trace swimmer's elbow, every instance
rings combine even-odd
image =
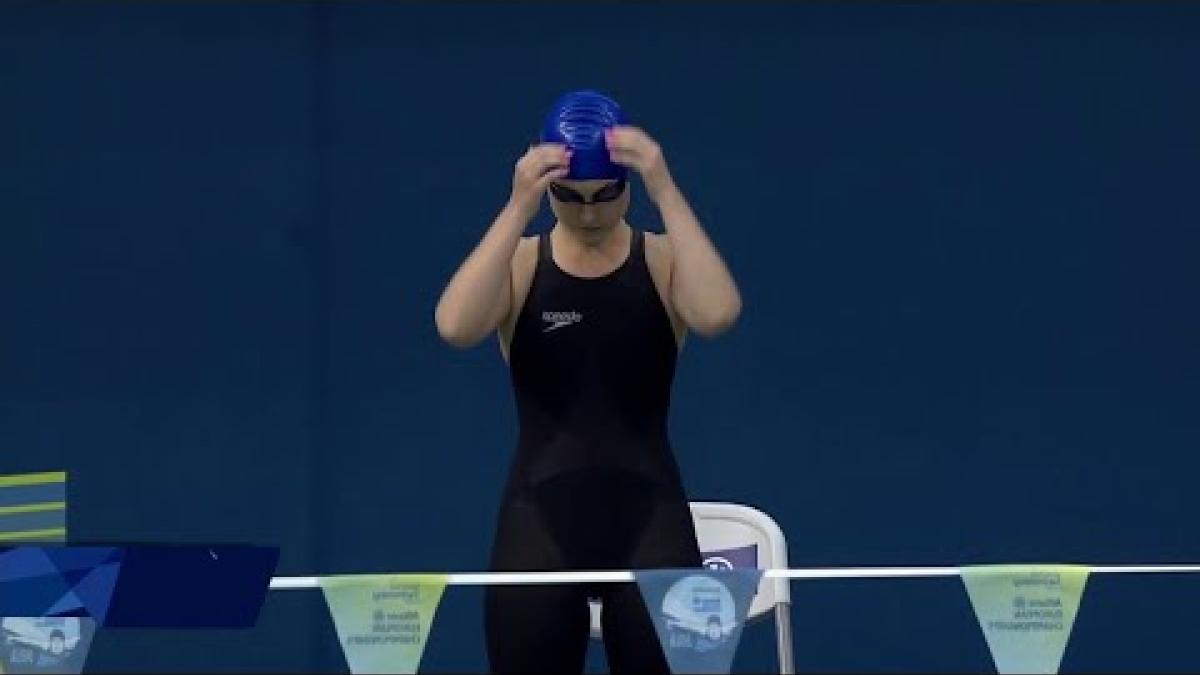
[[[479,343],[483,337],[474,334],[463,326],[461,321],[456,321],[440,305],[435,312],[435,325],[440,338],[447,344],[456,349],[464,350],[473,347]]]
[[[740,296],[735,295],[730,301],[717,310],[695,318],[688,322],[691,330],[702,337],[711,339],[719,336],[730,330],[736,323],[741,314],[742,306]]]
[[[460,350],[466,350],[475,346],[479,341],[468,336],[447,332],[439,331],[439,335],[444,342],[451,347]]]

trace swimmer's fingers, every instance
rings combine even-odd
[[[550,182],[565,178],[569,172],[569,166],[559,166],[551,170],[540,178],[537,182],[537,190],[542,191],[547,189]]]
[[[513,198],[522,204],[531,205],[540,200],[550,181],[566,176],[569,167],[570,153],[563,144],[543,144],[532,147],[515,164],[513,182]]]
[[[641,129],[629,126],[619,126],[608,130],[605,135],[605,139],[612,163],[632,168],[639,173],[652,201],[657,203],[661,197],[669,192],[673,184],[662,150],[658,143]]]
[[[563,144],[548,144],[535,145],[523,156],[517,162],[517,171],[532,180],[536,180],[559,167],[568,166],[571,154]]]
[[[538,143],[530,146],[527,152],[518,160],[518,164],[522,162],[540,164],[550,164],[561,160],[569,154],[569,150],[565,144],[557,143]]]
[[[608,148],[611,160],[615,163],[633,168],[643,173],[654,168],[662,162],[662,152],[660,147],[650,136],[640,129],[629,126],[619,126],[605,131],[605,141]]]

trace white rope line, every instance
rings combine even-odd
[[[618,583],[635,581],[631,570],[611,571],[502,572],[466,573],[452,573],[443,575],[448,585],[495,585],[573,583]],[[764,570],[764,577],[774,579],[895,578],[946,577],[961,575],[961,567],[861,567],[857,568],[805,568]],[[1176,565],[1122,565],[1090,566],[1091,573],[1200,573],[1200,564],[1180,564]],[[269,587],[274,590],[293,590],[319,588],[321,576],[297,576],[293,577],[273,577]],[[336,575],[340,577],[371,577],[391,575]],[[402,576],[419,573],[403,572],[395,575]],[[1019,564],[1019,566],[1037,566],[1032,564]],[[704,568],[696,568],[701,573]]]

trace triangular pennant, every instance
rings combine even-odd
[[[444,575],[402,575],[325,576],[320,582],[351,673],[417,673],[429,632],[447,581]]]
[[[120,563],[103,562],[91,569],[73,586],[68,584],[57,564],[65,549],[55,548],[23,547],[0,553],[0,615],[31,616],[59,615],[88,616],[104,622],[120,568]],[[80,570],[81,565],[106,560],[110,549],[105,548],[103,556],[94,551],[87,556],[64,556],[72,570]]]
[[[88,615],[103,622],[107,615],[119,574],[120,568],[120,562],[102,563],[95,568],[85,577],[78,582],[73,590],[75,594],[86,608]]]
[[[761,569],[704,570],[696,569],[636,570],[634,575],[657,632],[672,673],[729,673],[749,607],[762,577]]]
[[[961,567],[961,576],[999,673],[1057,673],[1074,623],[1090,569],[1084,566],[1064,565],[981,565]]]
[[[5,635],[6,649],[0,651],[0,672],[11,673],[34,673],[77,674],[83,670],[96,628],[96,621],[90,618],[66,617],[10,618],[0,619],[0,631]]]

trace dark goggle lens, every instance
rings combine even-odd
[[[594,204],[614,201],[622,195],[627,181],[623,179],[605,186],[596,192],[590,201],[573,189],[554,183],[550,183],[550,190],[554,197],[560,201],[567,203],[586,204]]]

